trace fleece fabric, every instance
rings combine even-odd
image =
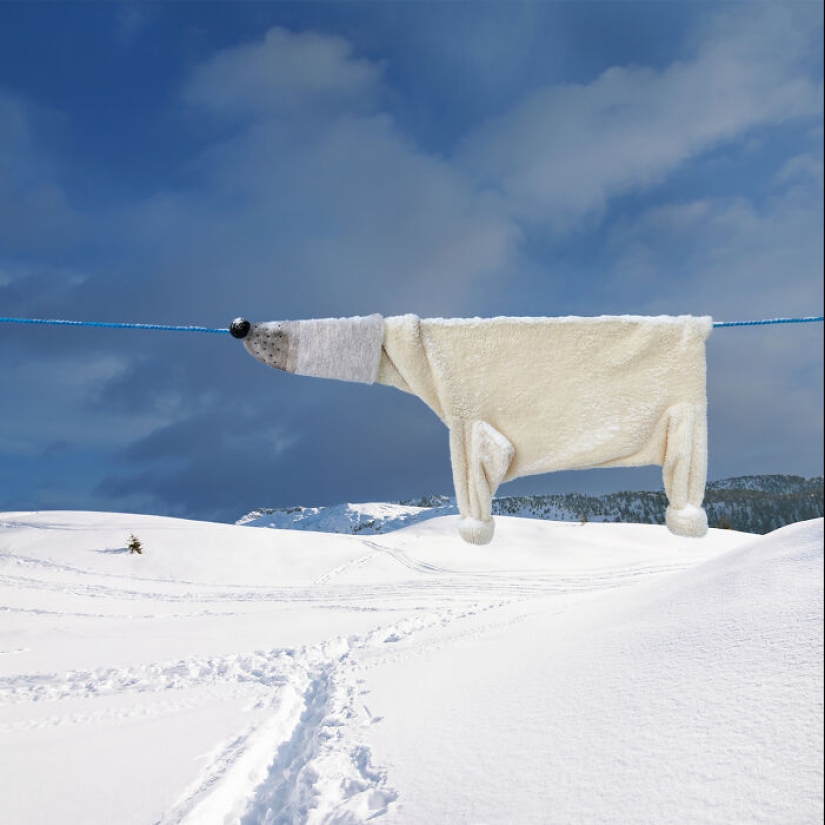
[[[384,320],[379,314],[364,317],[268,322],[252,325],[244,341],[247,350],[256,358],[264,363],[282,370],[302,375],[371,384],[375,382],[384,334]]]
[[[519,477],[561,470],[646,465],[661,465],[668,502],[666,526],[675,534],[701,537],[708,527],[702,507],[707,467],[707,438],[705,342],[713,326],[711,317],[621,316],[540,318],[424,319],[409,314],[379,321],[380,317],[254,324],[244,342],[252,355],[271,366],[303,374],[387,384],[420,397],[448,427],[455,492],[460,515],[459,532],[465,540],[484,545],[493,538],[492,499],[500,483]],[[338,344],[334,352],[325,349],[333,339]]]

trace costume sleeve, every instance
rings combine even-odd
[[[244,340],[245,348],[258,360],[275,368],[302,375],[372,384],[376,379],[384,334],[384,319],[379,315],[360,317],[269,322],[252,324]]]

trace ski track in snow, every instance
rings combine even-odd
[[[454,572],[413,560],[400,550],[382,548],[370,541],[377,552],[385,552],[411,571],[439,577],[434,580],[408,581],[401,587],[391,584],[332,586],[331,581],[345,569],[366,562],[368,557],[358,559],[326,574],[312,587],[259,588],[251,589],[240,588],[227,590],[222,587],[199,585],[188,591],[174,592],[175,582],[163,582],[169,591],[134,589],[80,581],[72,583],[15,575],[0,575],[0,587],[27,588],[91,599],[141,600],[191,604],[258,602],[294,603],[305,602],[344,606],[348,609],[365,603],[394,604],[401,602],[420,602],[421,593],[426,593],[428,601],[435,599],[461,599],[469,593],[474,600],[480,594],[515,598],[609,589],[639,582],[640,578],[683,570],[690,564],[653,566],[647,565],[630,566],[613,570],[557,573],[535,572],[528,577],[498,572]]]
[[[253,651],[220,656],[195,656],[140,665],[49,673],[28,673],[0,678],[0,705],[51,703],[55,711],[0,725],[0,732],[81,724],[105,725],[125,718],[154,716],[237,698],[255,710],[253,723],[215,748],[198,775],[161,822],[165,824],[222,821],[278,823],[362,822],[384,815],[398,796],[386,771],[373,764],[365,733],[375,721],[361,696],[359,672],[531,617],[530,609],[497,616],[497,608],[549,596],[581,594],[624,587],[687,568],[691,562],[630,565],[578,573],[543,571],[529,574],[489,571],[457,571],[423,562],[394,547],[363,538],[367,553],[327,571],[310,586],[279,587],[221,586],[102,573],[8,552],[0,553],[0,589],[60,594],[80,603],[76,612],[5,607],[4,611],[104,619],[107,615],[82,609],[101,600],[140,601],[143,610],[133,618],[171,618],[169,613],[151,613],[152,603],[176,603],[195,608],[216,604],[239,607],[248,602],[306,603],[332,609],[403,611],[414,614],[360,634],[338,636],[318,645]],[[409,580],[393,584],[347,584],[340,580],[378,556],[387,556],[414,575]],[[124,701],[114,706],[96,707],[94,699],[139,696],[141,701]],[[543,602],[531,609],[546,612],[554,603]],[[77,700],[89,700],[89,709],[78,709]],[[170,615],[206,615],[210,610]],[[443,634],[427,635],[432,629],[448,629]]]

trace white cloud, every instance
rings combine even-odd
[[[710,314],[720,321],[747,320],[823,314],[822,186],[813,178],[802,188],[794,174],[760,207],[744,197],[721,198],[658,206],[612,230],[611,246],[617,260],[607,280],[613,295],[634,294],[642,312]],[[763,472],[820,473],[823,442],[822,420],[823,332],[821,324],[716,329],[708,342],[708,385],[711,432],[711,477]]]
[[[780,312],[785,315],[818,314],[822,306],[822,234],[823,208],[817,186],[804,189],[792,184],[760,207],[744,197],[721,198],[652,207],[631,222],[618,225],[611,231],[611,247],[616,261],[611,274],[611,288],[619,294],[630,287],[647,289],[647,311],[675,311],[679,305],[697,313],[711,313],[722,319],[769,317]]]
[[[198,278],[215,286],[212,295],[231,289],[235,302],[266,299],[282,311],[346,314],[369,311],[437,313],[458,312],[475,288],[507,270],[520,236],[518,228],[493,200],[450,163],[418,148],[386,114],[368,111],[380,81],[380,67],[354,57],[344,40],[311,33],[295,35],[276,28],[259,44],[226,49],[195,70],[184,96],[236,120],[230,137],[208,145],[191,166],[197,185],[188,193],[162,193],[123,217],[123,236],[140,232],[142,245],[160,258],[151,269],[198,273]]]
[[[346,40],[323,34],[272,29],[261,42],[227,48],[194,69],[183,92],[184,100],[224,118],[234,128],[229,138],[210,144],[194,162],[192,194],[160,193],[127,218],[160,257],[159,269],[196,272],[220,294],[219,273],[233,271],[235,297],[251,292],[296,312],[347,312],[370,310],[434,313],[485,311],[479,296],[510,273],[518,257],[523,226],[538,222],[565,231],[598,214],[613,196],[659,181],[700,152],[727,140],[747,140],[753,127],[822,111],[818,88],[801,67],[798,56],[810,39],[810,27],[785,10],[761,7],[738,12],[736,27],[723,17],[695,48],[695,56],[658,71],[636,67],[611,69],[587,85],[554,86],[533,92],[507,114],[476,129],[452,159],[443,159],[416,146],[377,105],[382,89],[382,67],[355,55]],[[699,219],[682,205],[656,218],[673,222]],[[640,263],[644,270],[644,244],[639,245]],[[775,47],[778,30],[783,48]]]
[[[125,2],[120,2],[117,6],[116,33],[119,41],[126,45],[133,45],[160,9],[158,5],[129,0]]]
[[[132,233],[137,226],[161,260],[152,269],[196,273],[217,297],[224,290],[238,302],[266,303],[283,311],[343,314],[371,311],[437,313],[462,311],[476,286],[502,274],[510,264],[520,236],[517,228],[494,201],[485,197],[447,163],[415,148],[386,116],[337,118],[301,141],[293,141],[276,122],[259,122],[224,143],[210,147],[199,163],[208,179],[195,195],[157,197],[123,219]]]
[[[227,432],[224,436],[224,445],[226,449],[240,453],[265,455],[272,459],[282,454],[299,441],[300,437],[282,427],[271,427],[254,428],[244,432]]]
[[[507,113],[490,121],[469,136],[456,155],[462,166],[504,194],[509,209],[522,218],[567,230],[588,215],[602,211],[611,197],[656,183],[698,154],[724,142],[746,137],[749,130],[795,118],[822,114],[822,83],[811,79],[806,62],[800,59],[817,40],[819,25],[782,7],[761,7],[740,9],[734,26],[723,19],[690,60],[675,62],[662,71],[636,67],[613,67],[587,85],[559,85],[537,90]]]
[[[7,175],[10,171],[9,166],[14,155],[29,142],[29,129],[24,107],[20,100],[0,88],[0,169]]]
[[[159,419],[133,416],[125,428],[123,416],[99,415],[94,416],[94,426],[90,426],[87,400],[100,386],[123,373],[127,365],[121,357],[105,354],[58,354],[51,352],[44,356],[22,351],[20,343],[14,347],[9,338],[0,352],[0,366],[5,386],[15,403],[0,405],[0,451],[13,455],[38,455],[46,444],[59,441],[81,443],[87,446],[119,446],[133,438],[158,426]]]
[[[184,98],[188,103],[224,117],[291,116],[314,107],[337,111],[359,107],[371,101],[380,88],[382,71],[379,65],[353,56],[350,44],[342,38],[310,32],[294,33],[281,28],[274,28],[268,31],[263,41],[231,47],[223,50],[195,68],[184,91]]]
[[[821,189],[825,170],[821,154],[803,153],[790,158],[784,163],[774,178],[774,184],[779,186],[790,183],[809,184],[817,184]]]
[[[0,88],[0,247],[4,253],[34,253],[38,255],[64,251],[85,229],[84,219],[68,202],[64,189],[55,179],[56,173],[52,159],[34,142],[32,120],[36,117],[47,122],[54,115],[17,96],[12,95]]]

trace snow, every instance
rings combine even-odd
[[[240,525],[281,529],[290,529],[337,533],[361,533],[365,535],[396,530],[413,523],[438,516],[457,513],[454,503],[448,500],[435,507],[425,507],[392,503],[375,502],[314,507],[296,507],[281,509],[266,509],[253,511],[236,522]]]
[[[715,529],[701,540],[674,537],[659,525],[561,523],[499,516],[492,545],[472,548],[455,536],[455,516],[434,518],[382,536],[365,536],[245,527],[139,515],[77,512],[0,513],[0,821],[12,823],[306,823],[773,822],[821,822],[823,813],[823,519],[794,524],[763,537]],[[125,551],[131,533],[143,543],[143,556]]]

